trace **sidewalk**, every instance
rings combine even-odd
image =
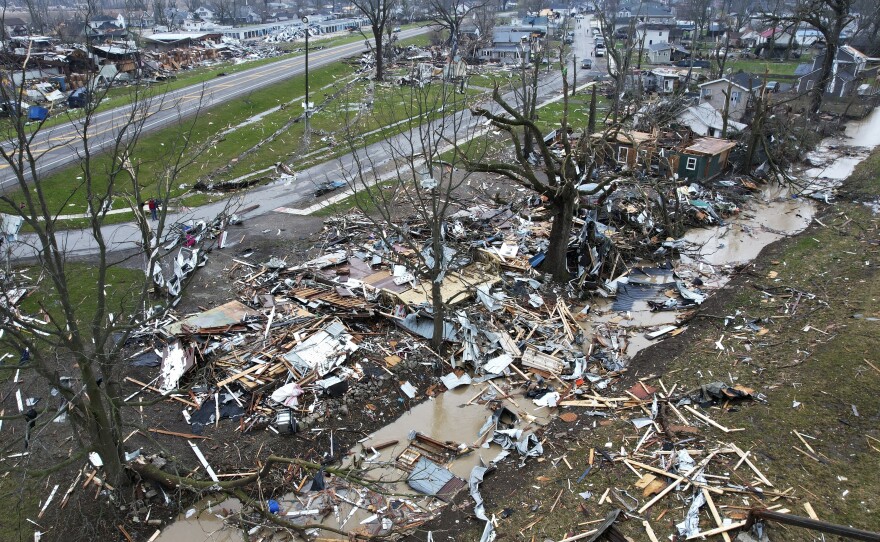
[[[275,212],[301,216],[306,216],[352,195],[354,191],[349,189],[320,202],[301,208],[296,207],[314,197],[313,190],[321,181],[354,178],[357,170],[354,157],[351,153],[339,158],[310,167],[284,182],[275,183],[234,195],[224,200],[191,209],[178,209],[167,213],[165,225],[192,220],[210,221],[222,212],[233,213],[241,209],[257,207],[247,215],[253,217]],[[389,140],[374,143],[358,151],[358,155],[368,155],[374,165],[374,183],[386,180],[394,176],[393,161],[387,150],[387,145],[396,145],[398,149],[405,148],[406,137],[398,136]],[[135,222],[108,225],[101,228],[108,252],[131,250],[140,250],[141,236]],[[71,257],[98,253],[98,247],[89,229],[72,229],[56,234],[62,237],[60,243]],[[39,252],[37,238],[35,234],[25,234],[15,243],[11,255],[13,259],[35,259]],[[467,121],[459,124],[468,134],[468,140],[484,134],[491,129],[486,126],[475,127],[484,120],[470,116],[470,111],[462,111],[454,115],[468,115]],[[558,74],[555,78],[541,87],[545,92],[559,92],[561,85]],[[538,108],[560,101],[562,96],[558,95],[539,103]],[[128,209],[109,210],[108,214],[119,214],[132,211]],[[84,215],[63,215],[65,219],[84,218]],[[593,82],[578,86],[578,90],[588,88]]]

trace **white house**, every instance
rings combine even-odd
[[[646,47],[653,44],[668,43],[670,42],[670,32],[673,27],[669,25],[653,24],[645,24],[637,25],[637,40],[642,43]]]
[[[207,6],[201,6],[192,12],[203,20],[213,20],[215,17],[215,11],[211,8]]]
[[[721,137],[724,131],[723,113],[717,110],[708,103],[703,102],[698,105],[689,107],[677,115],[677,122],[682,125],[687,127],[695,133],[702,136]],[[745,129],[747,125],[728,118],[727,129],[727,136]]]

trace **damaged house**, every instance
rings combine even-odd
[[[594,134],[594,139],[605,139],[605,151],[600,159],[606,166],[613,164],[622,169],[630,169],[643,168],[653,175],[673,177],[694,182],[701,182],[715,178],[727,168],[730,152],[736,145],[734,141],[709,137],[694,137],[689,134],[681,134],[677,132],[650,133],[644,132],[618,132],[607,137],[603,134]]]
[[[857,89],[862,94],[870,94],[872,87],[876,92],[877,63],[880,63],[880,58],[871,58],[849,45],[845,45],[838,49],[832,65],[832,73],[831,78],[825,90],[826,95],[843,98],[853,94]],[[808,92],[815,87],[821,76],[825,53],[817,54],[811,65],[805,64],[798,66],[797,73],[804,73],[797,81],[796,88],[797,92],[802,94]],[[873,68],[869,67],[869,63],[874,63]]]
[[[528,62],[530,59],[532,42],[546,35],[548,27],[539,25],[535,26],[500,26],[493,29],[492,45],[481,49],[478,54],[480,60],[493,62],[510,63]]]
[[[731,76],[717,79],[699,85],[701,103],[707,103],[720,112],[727,110],[729,118],[741,122],[748,112],[751,101],[754,96],[760,89],[763,84],[761,78],[755,75],[744,72],[739,72]]]

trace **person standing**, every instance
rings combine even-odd
[[[150,211],[151,219],[154,221],[158,220],[157,212],[158,206],[156,201],[153,197],[148,200],[148,207]]]

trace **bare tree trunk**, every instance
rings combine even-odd
[[[557,282],[565,282],[571,279],[567,264],[567,258],[568,248],[576,205],[576,198],[571,192],[574,188],[568,183],[559,196],[553,198],[553,221],[549,238],[549,246],[542,267]]]
[[[374,25],[372,28],[374,33],[375,49],[376,73],[376,81],[384,81],[384,61],[383,38],[381,29]]]

